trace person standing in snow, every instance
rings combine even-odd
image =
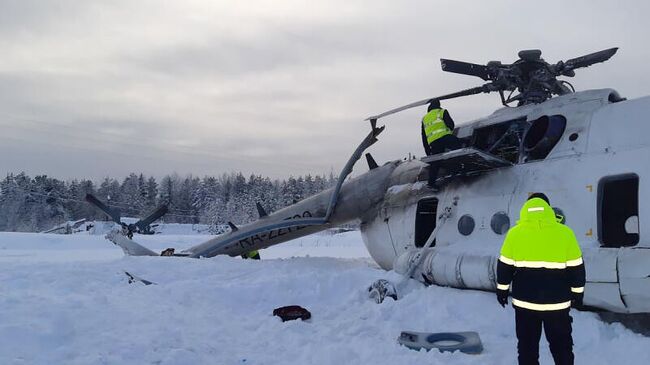
[[[497,300],[504,308],[507,303],[510,286],[512,282],[512,304],[515,310],[516,333],[518,340],[518,356],[519,364],[539,364],[539,342],[543,326],[555,364],[565,365],[574,363],[571,318],[569,312],[571,306],[578,307],[582,305],[585,281],[585,269],[580,249],[572,229],[558,222],[547,196],[539,192],[531,195],[521,209],[520,218],[516,225],[509,230],[503,244],[497,266]]]
[[[461,144],[458,138],[452,134],[455,124],[448,111],[442,108],[438,99],[432,99],[429,105],[427,114],[423,117],[421,129],[422,141],[425,151],[427,155],[432,155],[441,153],[447,150],[453,150],[461,148]],[[437,177],[439,168],[437,164],[431,164],[429,172],[429,186],[435,189],[435,181]]]

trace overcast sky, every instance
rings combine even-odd
[[[479,85],[481,79],[441,72],[440,57],[483,63],[491,60],[514,61],[519,49],[540,48],[546,61],[554,62],[611,47],[620,46],[619,52],[610,62],[579,71],[572,82],[578,89],[613,87],[629,99],[650,94],[648,1],[338,1],[154,1],[0,0],[0,173],[27,171],[30,175],[47,174],[58,178],[123,176],[132,171],[158,176],[168,173],[214,175],[232,171],[253,172],[274,177],[338,171],[367,132],[365,117],[409,102]],[[386,119],[387,129],[371,151],[379,163],[406,156],[410,152],[422,155],[419,126],[424,107]],[[481,117],[499,106],[498,95],[481,95],[444,103],[458,123]],[[357,174],[365,169],[364,163],[356,168]]]

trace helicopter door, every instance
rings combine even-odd
[[[639,203],[638,199],[639,183],[639,177],[635,174],[624,174],[622,175],[609,176],[601,179],[598,189],[598,235],[602,246],[607,247],[616,247],[633,246],[639,244]]]
[[[434,198],[427,198],[419,201],[417,205],[415,224],[415,229],[414,242],[416,247],[423,247],[426,242],[435,228],[437,223],[437,211],[438,199]],[[431,246],[435,246],[436,241],[435,238]]]

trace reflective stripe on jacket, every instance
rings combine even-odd
[[[428,145],[436,140],[444,136],[452,133],[452,131],[448,128],[444,122],[443,117],[446,109],[433,109],[426,114],[423,118],[422,121]]]
[[[569,308],[571,304],[572,293],[584,293],[585,271],[581,251],[574,234],[570,228],[557,222],[553,209],[543,199],[535,198],[526,202],[520,211],[520,220],[508,232],[503,244],[497,266],[497,290],[509,290],[512,282],[513,306],[539,311],[558,310]]]

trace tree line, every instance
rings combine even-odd
[[[123,217],[144,217],[161,204],[166,203],[170,210],[162,219],[168,223],[199,223],[211,225],[216,234],[229,221],[239,225],[258,219],[255,202],[260,202],[269,213],[335,185],[337,179],[332,175],[308,175],[279,180],[253,174],[247,178],[241,173],[224,174],[218,177],[208,176],[201,178],[191,175],[182,177],[177,174],[168,175],[159,180],[139,174],[131,173],[121,181],[108,176],[98,183],[86,179],[65,181],[43,175],[31,177],[23,173],[9,174],[0,182],[0,231],[38,232],[64,222],[86,218],[92,220],[107,220],[106,215],[86,202],[85,195],[90,193],[120,212]]]

